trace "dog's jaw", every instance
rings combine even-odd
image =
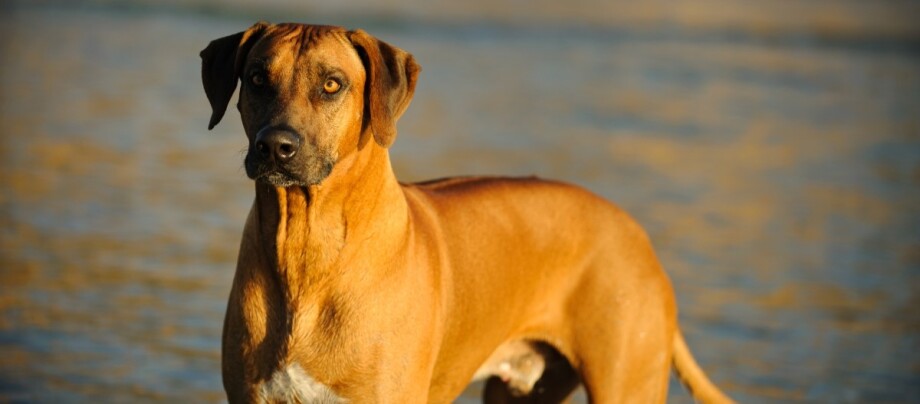
[[[244,166],[247,176],[251,179],[278,187],[318,185],[330,175],[335,165],[335,157],[331,156],[326,158],[316,157],[308,159],[301,172],[297,172],[287,165],[282,165],[266,162],[247,154],[244,162]]]

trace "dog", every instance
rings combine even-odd
[[[238,108],[249,144],[243,165],[255,188],[254,203],[246,221],[224,323],[222,343],[222,377],[229,402],[374,403],[451,402],[472,380],[486,378],[484,402],[556,402],[564,400],[582,383],[591,403],[664,403],[672,364],[698,400],[716,403],[731,401],[699,370],[678,328],[674,293],[643,229],[623,210],[578,186],[535,178],[466,177],[401,185],[393,173],[387,149],[397,136],[396,123],[412,99],[420,69],[412,55],[364,32],[331,26],[257,23],[245,31],[214,40],[201,53],[203,86],[212,109],[209,130],[221,120],[239,82]]]

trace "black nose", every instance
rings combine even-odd
[[[255,146],[258,152],[263,158],[272,159],[277,162],[281,163],[286,162],[295,156],[300,147],[300,142],[299,137],[295,134],[285,130],[270,129],[261,131],[256,136]]]

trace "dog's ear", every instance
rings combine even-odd
[[[366,71],[364,130],[371,129],[375,140],[382,147],[389,147],[396,138],[396,122],[407,108],[413,96],[420,68],[411,54],[377,39],[362,30],[349,31],[349,39],[360,55]]]
[[[265,22],[259,22],[245,31],[214,40],[199,54],[202,59],[202,79],[205,92],[212,108],[212,113],[208,127],[209,131],[221,120],[236,88],[240,73],[241,65],[252,46],[262,35],[269,24]]]

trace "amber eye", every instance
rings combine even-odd
[[[265,82],[265,77],[263,73],[256,73],[251,76],[250,80],[253,85],[258,86],[262,86]]]
[[[323,91],[327,94],[334,94],[338,92],[342,87],[340,83],[336,80],[332,79],[329,79],[324,82]]]

